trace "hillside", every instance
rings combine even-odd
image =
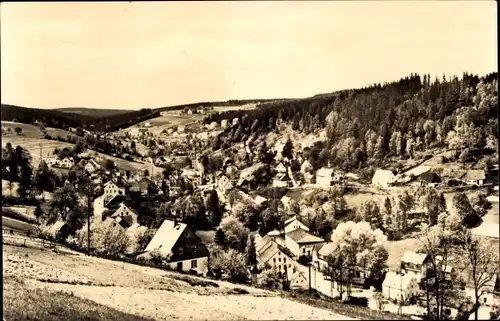
[[[109,109],[87,108],[78,108],[74,107],[76,108],[59,108],[55,109],[55,110],[67,113],[73,113],[81,115],[89,116],[94,117],[103,117],[124,114],[131,112],[131,110]]]
[[[188,104],[176,105],[172,106],[160,107],[153,110],[163,112],[168,111],[182,110],[186,108],[219,107],[229,107],[240,106],[250,104],[263,104],[272,102],[277,101],[284,101],[288,99],[279,98],[281,99],[260,99],[238,100],[233,100],[214,102],[201,102]]]
[[[51,127],[63,129],[76,128],[82,128],[95,131],[112,131],[129,126],[148,119],[159,116],[159,112],[148,109],[142,109],[138,111],[128,111],[123,113],[92,116],[87,114],[74,113],[51,109],[42,109],[23,107],[13,105],[1,104],[1,119],[7,121],[11,121],[29,124],[34,124],[38,122],[42,123],[47,127]]]
[[[253,146],[261,144],[268,134],[275,134],[281,137],[296,134],[304,136],[316,135],[324,131],[326,135],[325,139],[302,151],[315,169],[325,166],[329,163],[333,166],[350,171],[385,166],[390,159],[412,159],[419,153],[424,153],[434,148],[447,148],[459,151],[456,157],[463,161],[473,160],[475,156],[487,153],[493,153],[497,150],[498,130],[497,103],[498,84],[497,80],[498,74],[495,72],[482,77],[465,73],[460,79],[456,77],[431,80],[430,75],[422,75],[413,74],[398,81],[384,84],[376,84],[367,88],[347,90],[302,99],[281,101],[264,104],[251,111],[230,111],[205,117],[205,123],[238,117],[241,120],[238,125],[227,128],[213,144],[213,149],[227,148],[238,142],[252,141]]]
[[[136,320],[171,320],[175,319],[188,320],[201,320],[209,316],[213,319],[224,320],[261,319],[285,319],[308,320],[317,319],[340,320],[348,320],[353,318],[340,315],[331,310],[314,307],[285,298],[278,293],[220,281],[201,282],[200,278],[183,276],[162,270],[85,256],[77,253],[60,249],[56,253],[38,248],[29,243],[27,248],[9,245],[17,243],[14,238],[5,242],[3,247],[4,263],[4,283],[5,317],[9,320],[20,320],[49,315],[57,310],[57,306],[61,307],[61,301],[52,299],[58,296],[63,299],[67,295],[69,308],[64,303],[64,309],[59,308],[59,313],[64,313],[66,320],[73,320],[76,315],[102,313],[100,320],[132,320],[131,315]],[[47,304],[29,304],[30,308],[21,308],[22,304],[31,302],[47,302]],[[75,305],[79,305],[82,310],[74,311]],[[111,310],[116,317],[111,317]],[[183,280],[190,279],[190,283]]]

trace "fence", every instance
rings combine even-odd
[[[41,246],[44,248],[56,249],[57,244],[51,241],[46,240],[30,236],[25,236],[13,234],[6,234],[4,230],[2,237],[2,243],[7,245],[22,246],[26,247],[30,246]]]

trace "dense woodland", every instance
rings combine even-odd
[[[498,89],[497,72],[481,77],[464,73],[462,77],[431,79],[430,75],[413,74],[396,82],[374,85],[366,88],[340,91],[330,94],[323,94],[305,99],[276,102],[259,105],[255,111],[233,111],[207,117],[206,122],[237,117],[241,120],[239,124],[226,129],[214,142],[213,149],[226,148],[237,142],[257,142],[262,133],[281,132],[284,127],[305,134],[317,133],[325,128],[329,139],[306,150],[306,156],[315,169],[324,166],[328,162],[346,170],[354,170],[368,165],[379,166],[389,157],[395,156],[403,158],[412,157],[415,152],[428,150],[435,147],[449,147],[458,151],[457,157],[466,162],[476,154],[496,150],[498,136],[497,97]]]
[[[133,111],[125,113],[109,115],[100,117],[94,117],[92,116],[47,109],[28,108],[11,105],[1,104],[1,119],[7,121],[14,121],[29,124],[43,123],[47,127],[67,129],[71,127],[76,128],[82,128],[94,131],[113,131],[130,126],[145,120],[159,116],[159,111],[154,111],[150,109],[142,109],[138,111]]]

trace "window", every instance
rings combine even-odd
[[[276,258],[273,258],[273,262],[276,263]]]
[[[283,258],[284,263],[286,263],[286,258]]]
[[[179,255],[183,255],[183,248],[181,247],[179,248],[178,249],[178,253]]]
[[[305,255],[305,248],[303,248],[302,251]]]
[[[197,246],[195,245],[193,245],[192,248],[193,253],[196,253],[197,251]]]
[[[281,258],[278,258],[278,262],[281,262]]]
[[[196,269],[197,267],[197,260],[192,260],[191,263],[191,269]]]
[[[291,268],[291,264],[289,264],[288,267]]]

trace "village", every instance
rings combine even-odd
[[[207,125],[197,122],[174,129],[168,128],[157,134],[150,134],[151,122],[142,123],[138,132],[104,134],[106,139],[128,143],[143,144],[147,153],[133,160],[151,165],[151,171],[130,171],[121,169],[111,161],[87,150],[71,157],[50,156],[42,158],[50,168],[77,171],[89,177],[93,186],[90,195],[81,194],[83,204],[92,195],[92,222],[110,221],[133,239],[137,239],[147,231],[148,227],[140,224],[142,213],[139,204],[160,194],[173,201],[168,214],[140,254],[131,246],[126,253],[142,258],[161,257],[167,268],[203,276],[213,275],[209,268],[210,244],[205,244],[197,230],[193,230],[183,221],[178,204],[193,197],[193,193],[201,193],[206,201],[211,192],[215,192],[221,208],[229,214],[244,202],[262,211],[277,206],[284,219],[274,229],[263,234],[261,229],[251,232],[258,264],[276,270],[283,288],[307,291],[313,290],[329,298],[342,297],[342,284],[332,278],[328,258],[337,248],[331,241],[333,230],[323,237],[306,225],[308,212],[294,197],[298,192],[327,191],[349,188],[354,191],[390,196],[405,189],[437,188],[442,190],[488,188],[492,193],[486,197],[488,202],[498,205],[498,165],[486,166],[482,169],[469,169],[460,177],[445,178],[439,175],[443,170],[434,171],[431,166],[418,165],[400,173],[385,169],[377,169],[371,179],[361,178],[358,174],[348,173],[329,167],[321,168],[314,172],[311,163],[303,158],[298,151],[286,151],[289,139],[278,140],[271,149],[275,156],[271,162],[273,175],[269,183],[271,189],[280,190],[281,197],[276,200],[256,192],[257,182],[268,164],[257,162],[246,168],[239,158],[226,153],[219,166],[208,171],[199,152],[210,138],[216,135],[218,129],[238,125],[238,119]],[[348,297],[366,298],[366,307],[379,310],[381,299],[387,312],[423,315],[425,294],[424,276],[428,274],[430,259],[427,254],[408,250],[398,256],[397,269],[384,267],[381,279],[373,281],[369,277],[369,271],[358,265],[349,285]],[[500,280],[497,273],[487,283],[481,309],[483,314],[500,305]],[[427,220],[426,209],[417,203],[406,214],[421,223]],[[446,279],[454,284],[458,278],[455,267],[449,263],[446,267]],[[255,157],[254,150],[248,144],[240,147],[251,159]],[[322,203],[319,210],[331,212],[331,204]],[[473,296],[473,290],[464,283],[464,288],[469,296]],[[252,267],[248,267],[248,280],[254,279]],[[449,314],[456,314],[456,309],[446,308]],[[126,159],[130,155],[112,155]],[[159,167],[164,171],[155,173],[154,169]],[[498,238],[498,234],[486,236]]]

